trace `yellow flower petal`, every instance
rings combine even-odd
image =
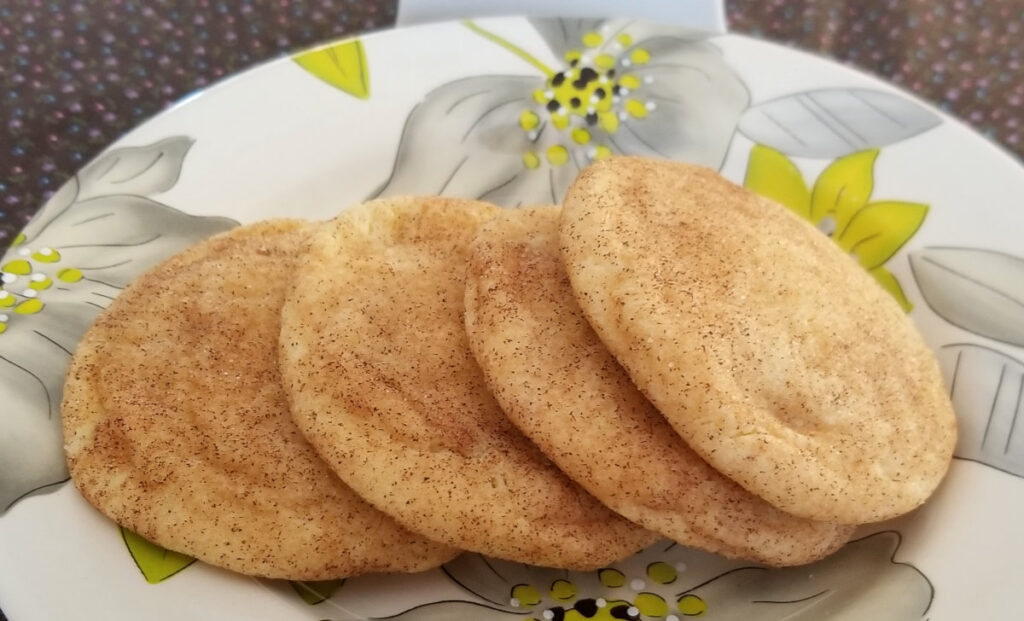
[[[869,270],[880,266],[895,254],[918,230],[927,214],[929,207],[923,204],[889,201],[871,203],[861,209],[853,216],[848,225],[835,239],[840,246],[857,257],[861,265]]]
[[[524,110],[520,116],[520,125],[523,130],[529,131],[537,127],[540,120],[538,115],[534,112],[530,110]]]
[[[810,192],[801,173],[794,163],[779,151],[763,145],[755,145],[751,151],[744,182],[744,186],[756,193],[786,206],[805,219],[810,219]]]
[[[646,572],[649,578],[660,584],[669,584],[675,581],[678,575],[676,569],[672,566],[663,562],[656,562],[648,565]]]
[[[534,169],[538,168],[540,164],[540,160],[537,154],[533,151],[529,151],[523,154],[523,161],[525,166],[529,169]]]
[[[15,304],[16,300],[15,296],[6,291],[0,291],[0,308],[7,308],[12,306]]]
[[[51,248],[43,248],[32,254],[32,258],[43,263],[54,263],[59,261],[61,257],[59,252]]]
[[[645,118],[647,115],[647,108],[643,102],[635,99],[630,99],[626,102],[625,107],[626,111],[632,116],[636,118]]]
[[[603,37],[596,32],[591,31],[586,33],[582,37],[582,43],[587,47],[591,48],[599,46],[603,41]]]
[[[598,122],[600,127],[608,133],[612,133],[616,132],[619,126],[619,120],[617,115],[614,111],[600,112],[598,116],[599,121]]]
[[[867,203],[873,188],[873,166],[878,153],[877,148],[851,154],[836,160],[821,173],[814,185],[811,200],[811,221],[816,223],[829,214],[833,214],[836,222],[836,233],[841,235],[855,213]]]
[[[642,615],[649,617],[663,617],[667,615],[669,610],[667,604],[663,598],[653,593],[640,593],[635,598],[633,604],[639,610]]]
[[[360,99],[368,99],[370,94],[369,73],[365,54],[361,41],[356,39],[342,42],[293,55],[292,59],[305,70],[327,83]]]
[[[41,311],[45,305],[37,298],[33,298],[23,301],[14,308],[14,312],[18,314],[22,314],[26,315],[31,314],[35,314]]]
[[[635,48],[630,55],[630,60],[635,64],[642,64],[647,63],[650,59],[650,53],[646,49],[642,48]]]
[[[595,160],[599,160],[604,159],[611,156],[612,154],[611,150],[605,145],[601,145],[596,148]]]
[[[553,582],[550,589],[551,595],[554,599],[564,601],[572,599],[578,592],[577,586],[568,580],[560,579]]]
[[[6,323],[4,323],[0,322],[0,334],[1,334],[6,331],[7,327]]]
[[[58,271],[56,275],[59,280],[69,283],[74,283],[79,281],[84,277],[81,271],[75,268],[65,268]]]
[[[38,280],[33,279],[33,281],[29,283],[29,288],[38,291],[42,291],[47,289],[52,286],[52,280],[48,277],[44,277]]]
[[[534,100],[538,103],[543,103],[541,104],[547,103],[548,99],[546,95],[544,90],[540,89],[535,89],[532,94]]]
[[[599,54],[594,60],[595,64],[600,68],[605,69],[609,69],[615,66],[615,58],[608,54]]]
[[[562,130],[566,129],[569,124],[569,119],[568,115],[564,114],[553,114],[551,117],[552,123],[557,129]]]
[[[612,568],[607,568],[599,570],[599,579],[602,585],[608,588],[619,588],[625,585],[626,580],[624,574],[619,570]]]
[[[869,270],[869,272],[881,286],[895,298],[905,312],[909,313],[913,309],[913,305],[907,298],[901,286],[895,276],[884,267],[879,267]]]
[[[548,161],[555,166],[560,166],[564,164],[568,161],[569,155],[568,151],[564,146],[558,145],[553,145],[548,148],[546,153]]]
[[[624,46],[628,46],[632,44],[633,40],[632,36],[627,33],[621,33],[616,38],[619,43]]]
[[[702,616],[707,610],[707,605],[700,597],[691,594],[682,596],[677,603],[679,611],[686,616]]]
[[[518,584],[511,591],[512,598],[516,599],[521,606],[534,606],[540,603],[541,596],[537,588],[528,584]]]
[[[0,269],[4,272],[21,276],[30,274],[32,271],[32,266],[27,260],[17,259],[4,264]]]
[[[638,77],[632,74],[627,74],[622,77],[619,81],[620,85],[630,89],[635,89],[639,87],[641,83]]]
[[[575,143],[583,145],[590,142],[591,138],[590,132],[585,129],[581,128],[577,128],[572,131],[572,137]]]

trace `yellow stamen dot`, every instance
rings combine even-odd
[[[630,89],[635,89],[640,87],[641,82],[635,75],[631,74],[627,74],[622,77],[619,81],[620,85]]]
[[[607,146],[601,145],[596,148],[595,160],[600,160],[611,156],[612,154],[611,150]]]
[[[560,579],[553,582],[551,585],[550,591],[551,595],[554,599],[563,601],[572,599],[578,592],[577,587],[570,581]]]
[[[7,263],[0,269],[5,272],[17,275],[28,275],[32,270],[31,264],[27,261],[19,259],[18,260],[14,260]]]
[[[581,52],[578,50],[570,50],[565,53],[564,57],[567,62],[571,64],[573,61],[577,61],[581,60],[582,56]]]
[[[640,612],[643,615],[653,617],[663,617],[667,615],[669,611],[668,606],[664,599],[657,595],[652,593],[640,593],[635,598],[633,604]]]
[[[645,118],[648,112],[644,103],[635,99],[631,99],[626,102],[625,109],[631,115],[636,118]]]
[[[617,114],[613,111],[599,113],[599,126],[607,132],[610,133],[617,131],[619,124],[619,120]]]
[[[621,33],[616,38],[619,43],[624,46],[628,46],[632,44],[633,40],[630,34],[625,33]]]
[[[7,325],[4,323],[0,323],[0,334],[1,334],[6,331]]]
[[[540,164],[540,160],[537,154],[533,151],[529,151],[523,154],[523,161],[525,166],[530,169],[534,169],[538,168]]]
[[[693,595],[685,595],[678,600],[678,608],[681,613],[686,616],[702,616],[707,610],[707,605],[700,597]]]
[[[15,247],[21,245],[26,239],[25,233],[19,233],[12,242],[11,247]]]
[[[37,291],[41,291],[49,288],[52,284],[52,279],[45,277],[41,280],[35,280],[29,284],[30,288]]]
[[[630,56],[630,60],[635,64],[642,64],[647,63],[650,59],[650,53],[646,49],[642,48],[636,48],[631,52]]]
[[[520,114],[520,125],[523,130],[529,131],[537,127],[539,123],[539,117],[534,111],[526,110]]]
[[[611,568],[607,568],[599,570],[599,579],[602,585],[608,588],[619,588],[625,585],[626,580],[624,574],[618,570]]]
[[[590,31],[592,32],[588,32],[582,36],[582,42],[585,46],[590,47],[596,47],[600,45],[603,41],[603,37],[596,32]]]
[[[546,155],[549,162],[555,166],[560,166],[564,164],[568,161],[569,154],[567,149],[563,146],[559,145],[553,145],[547,149]]]
[[[516,599],[522,606],[534,606],[540,603],[541,596],[538,590],[534,586],[527,584],[520,584],[513,587],[511,592],[512,598]]]
[[[59,261],[61,257],[60,253],[51,248],[44,248],[32,254],[33,259],[43,263],[54,263]]]
[[[569,124],[569,117],[564,114],[558,114],[556,115],[552,115],[552,122],[555,127],[560,130],[566,129]]]
[[[542,103],[542,104],[547,102],[547,98],[544,91],[540,89],[533,90],[533,99],[538,103]]]
[[[649,565],[646,570],[647,576],[654,581],[661,584],[669,584],[675,581],[678,575],[676,569],[672,566],[663,562],[656,562]]]
[[[43,304],[37,297],[32,299],[29,299],[21,303],[14,308],[15,313],[26,315],[31,314],[35,314],[43,309]]]
[[[6,308],[14,305],[16,301],[15,297],[6,291],[0,291],[0,308]]]
[[[572,131],[572,139],[578,144],[582,145],[586,144],[591,140],[591,136],[589,132],[585,129],[581,128],[577,128]]]
[[[63,282],[72,283],[80,281],[83,277],[82,272],[75,268],[66,268],[58,271],[57,274],[57,278]]]
[[[603,69],[609,69],[615,66],[615,58],[608,54],[600,54],[594,58],[594,62],[597,66]]]

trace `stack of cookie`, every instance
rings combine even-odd
[[[413,197],[372,201],[319,225],[282,220],[243,227],[203,242],[140,277],[99,318],[77,349],[66,383],[63,411],[69,469],[82,494],[108,516],[159,544],[245,574],[313,581],[373,571],[416,571],[440,564],[462,549],[543,566],[588,570],[608,565],[663,537],[723,555],[777,566],[809,563],[839,549],[858,525],[899,516],[924,503],[948,469],[956,434],[953,414],[932,354],[899,308],[854,261],[790,212],[699,167],[632,158],[611,158],[584,170],[560,207],[506,210],[475,201]]]

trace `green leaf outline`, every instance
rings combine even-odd
[[[360,99],[370,99],[370,78],[366,54],[360,38],[346,40],[307,51],[294,54],[292,58],[299,66],[324,82]]]
[[[120,525],[119,527],[122,538],[134,562],[148,583],[155,584],[162,582],[182,571],[194,563],[196,559],[177,552],[168,550],[146,539],[134,532]]]
[[[767,146],[757,144],[751,150],[743,185],[747,188],[760,195],[775,201],[789,208],[804,219],[810,220],[812,195],[799,169],[784,153]]]
[[[874,187],[874,165],[879,153],[878,148],[853,153],[835,160],[825,168],[815,181],[810,201],[810,220],[816,224],[829,214],[834,216],[836,224],[836,237],[841,236],[850,222],[869,201]]]
[[[312,606],[320,604],[330,599],[345,582],[345,579],[332,579],[334,580],[310,581],[289,581],[290,586],[303,600],[307,604]]]
[[[854,214],[845,230],[835,238],[839,245],[855,255],[864,268],[870,270],[883,265],[911,239],[921,227],[929,211],[929,206],[925,204],[900,201],[879,201],[868,204]],[[856,226],[868,220],[874,220],[873,224],[893,219],[895,217],[903,220],[898,227],[888,226],[873,227],[869,226],[863,231],[855,230]],[[882,247],[879,251],[864,250],[866,244]]]

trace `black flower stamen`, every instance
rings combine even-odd
[[[594,91],[594,95],[599,99],[603,99],[606,95],[607,94],[604,88],[599,87]]]
[[[563,72],[559,72],[553,76],[551,84],[556,87],[560,86],[565,80],[565,76]]]
[[[573,87],[577,89],[577,90],[581,90],[586,88],[588,83],[585,79],[579,78],[572,82]]]
[[[578,97],[574,97],[570,99],[570,103],[573,108],[577,108],[581,106],[581,101]]]
[[[598,79],[599,75],[592,67],[586,67],[581,70],[580,75],[580,79],[584,80],[585,83]]]
[[[556,100],[552,98],[546,105],[547,110],[551,112],[557,112],[561,107],[560,103]]]
[[[598,120],[598,117],[596,113],[589,113],[584,117],[588,125],[592,126],[596,124]]]
[[[582,616],[585,618],[593,618],[597,613],[598,607],[595,599],[591,599],[581,599],[575,603],[574,608]]]

